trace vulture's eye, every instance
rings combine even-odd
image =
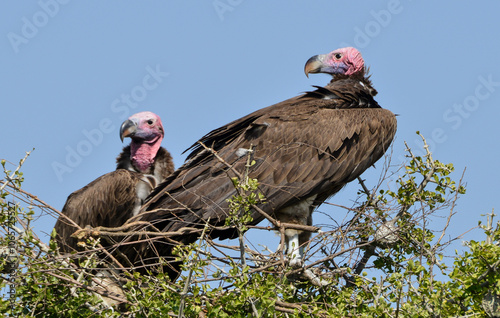
[[[151,119],[150,119],[146,122],[150,125],[151,125],[155,122]]]
[[[340,53],[335,53],[337,54],[334,54],[335,59],[339,60],[344,56]]]

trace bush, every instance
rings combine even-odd
[[[326,226],[314,236],[308,246],[306,264],[303,268],[289,268],[282,247],[275,252],[265,248],[257,249],[243,234],[248,227],[252,231],[270,231],[270,227],[245,225],[248,220],[246,212],[254,201],[260,199],[255,180],[233,180],[240,194],[232,200],[233,212],[227,225],[236,227],[240,234],[238,244],[214,241],[204,235],[194,244],[176,248],[176,257],[183,262],[183,275],[175,282],[170,282],[167,275],[147,276],[131,271],[105,271],[97,255],[98,240],[89,239],[87,252],[68,258],[60,256],[54,243],[44,244],[34,233],[32,225],[33,215],[43,213],[57,216],[59,212],[21,188],[23,177],[18,167],[14,172],[8,171],[4,160],[5,177],[0,186],[3,234],[0,239],[1,251],[2,288],[16,291],[10,298],[8,294],[0,300],[0,312],[13,316],[57,317],[61,316],[76,317],[166,317],[442,317],[460,316],[469,317],[499,316],[500,275],[498,269],[500,262],[500,227],[493,222],[493,213],[488,216],[486,225],[479,224],[486,236],[485,241],[468,241],[468,251],[461,255],[456,255],[450,265],[444,253],[454,239],[447,239],[446,231],[452,223],[456,202],[465,191],[461,179],[454,181],[453,165],[434,160],[423,138],[426,156],[415,156],[408,147],[408,163],[400,167],[391,167],[388,162],[377,187],[369,190],[360,178],[361,189],[353,207],[344,207],[349,218],[340,224]],[[443,229],[431,228],[429,220],[438,217],[445,218]],[[112,274],[103,278],[103,272]]]

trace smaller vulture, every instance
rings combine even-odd
[[[164,131],[160,117],[151,112],[141,112],[133,115],[121,125],[120,138],[131,137],[131,144],[125,147],[117,159],[117,170],[106,174],[93,181],[86,186],[72,193],[68,198],[62,210],[64,216],[60,216],[55,225],[56,236],[55,237],[61,251],[66,254],[77,249],[77,239],[70,236],[78,229],[74,224],[82,228],[88,226],[95,227],[99,226],[116,227],[123,225],[127,220],[138,213],[145,199],[157,184],[158,184],[174,171],[173,161],[169,152],[164,148],[160,146],[164,135]]]
[[[256,111],[210,132],[193,145],[187,161],[152,192],[135,220],[150,222],[154,228],[164,232],[178,233],[166,239],[152,238],[150,242],[124,247],[123,252],[137,266],[158,264],[158,255],[171,263],[164,267],[173,280],[179,275],[179,264],[173,262],[172,249],[175,244],[187,244],[195,241],[201,229],[208,223],[214,227],[207,233],[213,238],[227,239],[237,237],[236,230],[224,228],[225,222],[229,215],[229,199],[237,193],[232,180],[245,172],[251,178],[258,179],[260,192],[266,198],[251,210],[252,224],[257,224],[265,218],[260,210],[282,222],[311,225],[313,211],[322,203],[360,175],[382,157],[391,143],[396,131],[396,117],[391,111],[382,108],[373,98],[377,92],[372,86],[361,53],[353,48],[342,48],[327,54],[314,56],[305,64],[305,73],[325,73],[334,76],[329,84],[304,94]],[[310,238],[310,232],[288,228],[284,233],[291,266],[302,264],[302,248]],[[184,233],[185,228],[198,228],[198,232]],[[249,154],[254,163],[251,167],[246,166]]]

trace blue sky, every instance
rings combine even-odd
[[[0,157],[17,164],[27,150],[35,149],[22,170],[26,178],[24,188],[60,210],[68,195],[103,174],[115,169],[115,158],[123,146],[118,137],[119,125],[127,116],[139,111],[150,110],[161,116],[166,132],[163,144],[173,155],[177,168],[186,157],[180,153],[207,132],[255,110],[297,95],[315,85],[325,85],[330,79],[325,75],[303,76],[303,66],[309,57],[349,45],[359,48],[370,68],[379,104],[399,115],[393,163],[401,162],[405,140],[412,147],[421,147],[416,131],[421,131],[428,139],[435,158],[443,162],[453,162],[457,170],[456,179],[466,167],[467,194],[460,200],[449,235],[458,235],[476,225],[481,216],[499,206],[500,196],[496,182],[500,177],[496,164],[500,153],[498,126],[500,95],[500,43],[498,39],[500,2],[462,2],[450,1],[430,2],[402,0],[352,2],[348,1],[284,1],[260,2],[237,0],[191,1],[151,1],[145,2],[42,0],[2,2],[0,6],[0,99],[2,119],[2,136],[0,140]],[[358,185],[347,186],[330,201],[347,206],[355,198]],[[50,232],[56,220],[45,217],[37,222],[37,233]],[[382,164],[363,175],[370,185],[376,184]],[[466,239],[481,239],[480,232],[467,234]],[[336,209],[323,207],[334,217]]]

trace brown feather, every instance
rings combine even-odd
[[[71,219],[73,223],[63,216],[59,217],[55,225],[56,237],[61,252],[68,253],[78,249],[76,239],[70,236],[78,229],[73,222],[81,228],[102,226],[107,227],[116,227],[121,226],[136,213],[138,212],[145,198],[154,188],[158,184],[174,171],[173,161],[169,152],[164,148],[160,148],[155,158],[155,163],[146,174],[139,173],[130,160],[130,146],[126,146],[117,158],[117,169],[96,179],[83,188],[72,193],[68,198],[62,210],[62,214]],[[113,243],[103,242],[106,247]],[[138,186],[142,191],[139,197]]]
[[[103,226],[114,227],[123,225],[130,215],[127,211],[131,210],[130,207],[140,204],[136,196],[136,189],[137,183],[141,182],[141,174],[136,172],[120,169],[101,176],[81,189],[74,192],[69,196],[61,212],[83,228],[88,225],[92,227]],[[70,252],[76,249],[77,240],[70,237],[77,229],[71,222],[61,216],[56,223],[55,228],[57,234],[56,238],[63,252]]]

